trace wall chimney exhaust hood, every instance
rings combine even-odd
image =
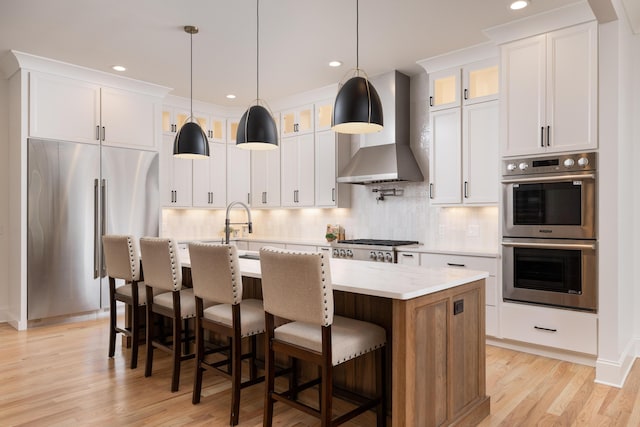
[[[347,165],[341,170],[337,179],[338,183],[367,184],[406,181],[423,181],[424,178],[409,145],[409,77],[397,71],[394,71],[372,78],[371,82],[377,90],[383,104],[384,126],[382,132],[359,135],[361,148],[357,151]]]

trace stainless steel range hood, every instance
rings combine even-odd
[[[376,89],[383,103],[384,127],[382,132],[360,135],[360,148],[345,167],[340,172],[337,181],[341,183],[364,184],[405,181],[423,181],[424,178],[409,145],[409,77],[397,71],[394,71],[372,78],[371,82]]]

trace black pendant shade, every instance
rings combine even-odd
[[[209,157],[209,146],[207,136],[201,127],[195,122],[186,122],[180,129],[176,135],[174,142],[173,151],[174,158],[175,157],[190,159],[199,159],[205,157]]]
[[[383,129],[383,113],[382,104],[376,90],[373,86],[366,78],[360,76],[356,76],[351,78],[340,88],[335,101],[332,118],[332,129],[340,133],[357,134],[377,132]]]
[[[260,105],[251,105],[241,118],[237,129],[236,146],[243,149],[260,150],[269,150],[277,148],[278,144],[278,134],[275,122],[269,111],[264,107]]]

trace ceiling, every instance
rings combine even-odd
[[[197,25],[201,32],[193,37],[193,98],[220,105],[245,106],[256,98],[256,0],[0,0],[0,57],[12,49],[171,87],[174,95],[189,97],[189,35],[183,31],[183,25]],[[422,72],[416,61],[488,41],[481,30],[572,3],[576,0],[533,0],[528,8],[518,11],[509,10],[509,0],[360,0],[360,65],[370,76],[397,69],[411,75]],[[260,98],[270,100],[339,82],[356,63],[356,3],[352,0],[261,0],[260,5]],[[333,59],[343,61],[343,67],[331,68],[326,64]],[[125,73],[117,73],[110,68],[117,64],[127,67]],[[237,94],[235,101],[224,98],[227,93]]]

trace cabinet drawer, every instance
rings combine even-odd
[[[502,307],[502,334],[504,338],[594,355],[597,354],[597,315],[566,310],[505,303]]]
[[[264,246],[268,246],[280,248],[284,249],[286,245],[282,244],[267,242],[248,242],[248,250],[251,251],[258,251]]]
[[[291,250],[307,252],[316,252],[317,250],[316,246],[305,245],[291,244],[286,244],[286,249]]]
[[[416,253],[409,253],[407,252],[403,253],[401,252],[397,254],[397,262],[400,264],[419,266],[420,264],[420,254]]]
[[[431,268],[454,267],[466,268],[474,270],[487,271],[490,276],[496,276],[497,272],[497,259],[495,258],[482,257],[458,255],[448,255],[442,254],[422,253],[420,259],[420,266]]]

